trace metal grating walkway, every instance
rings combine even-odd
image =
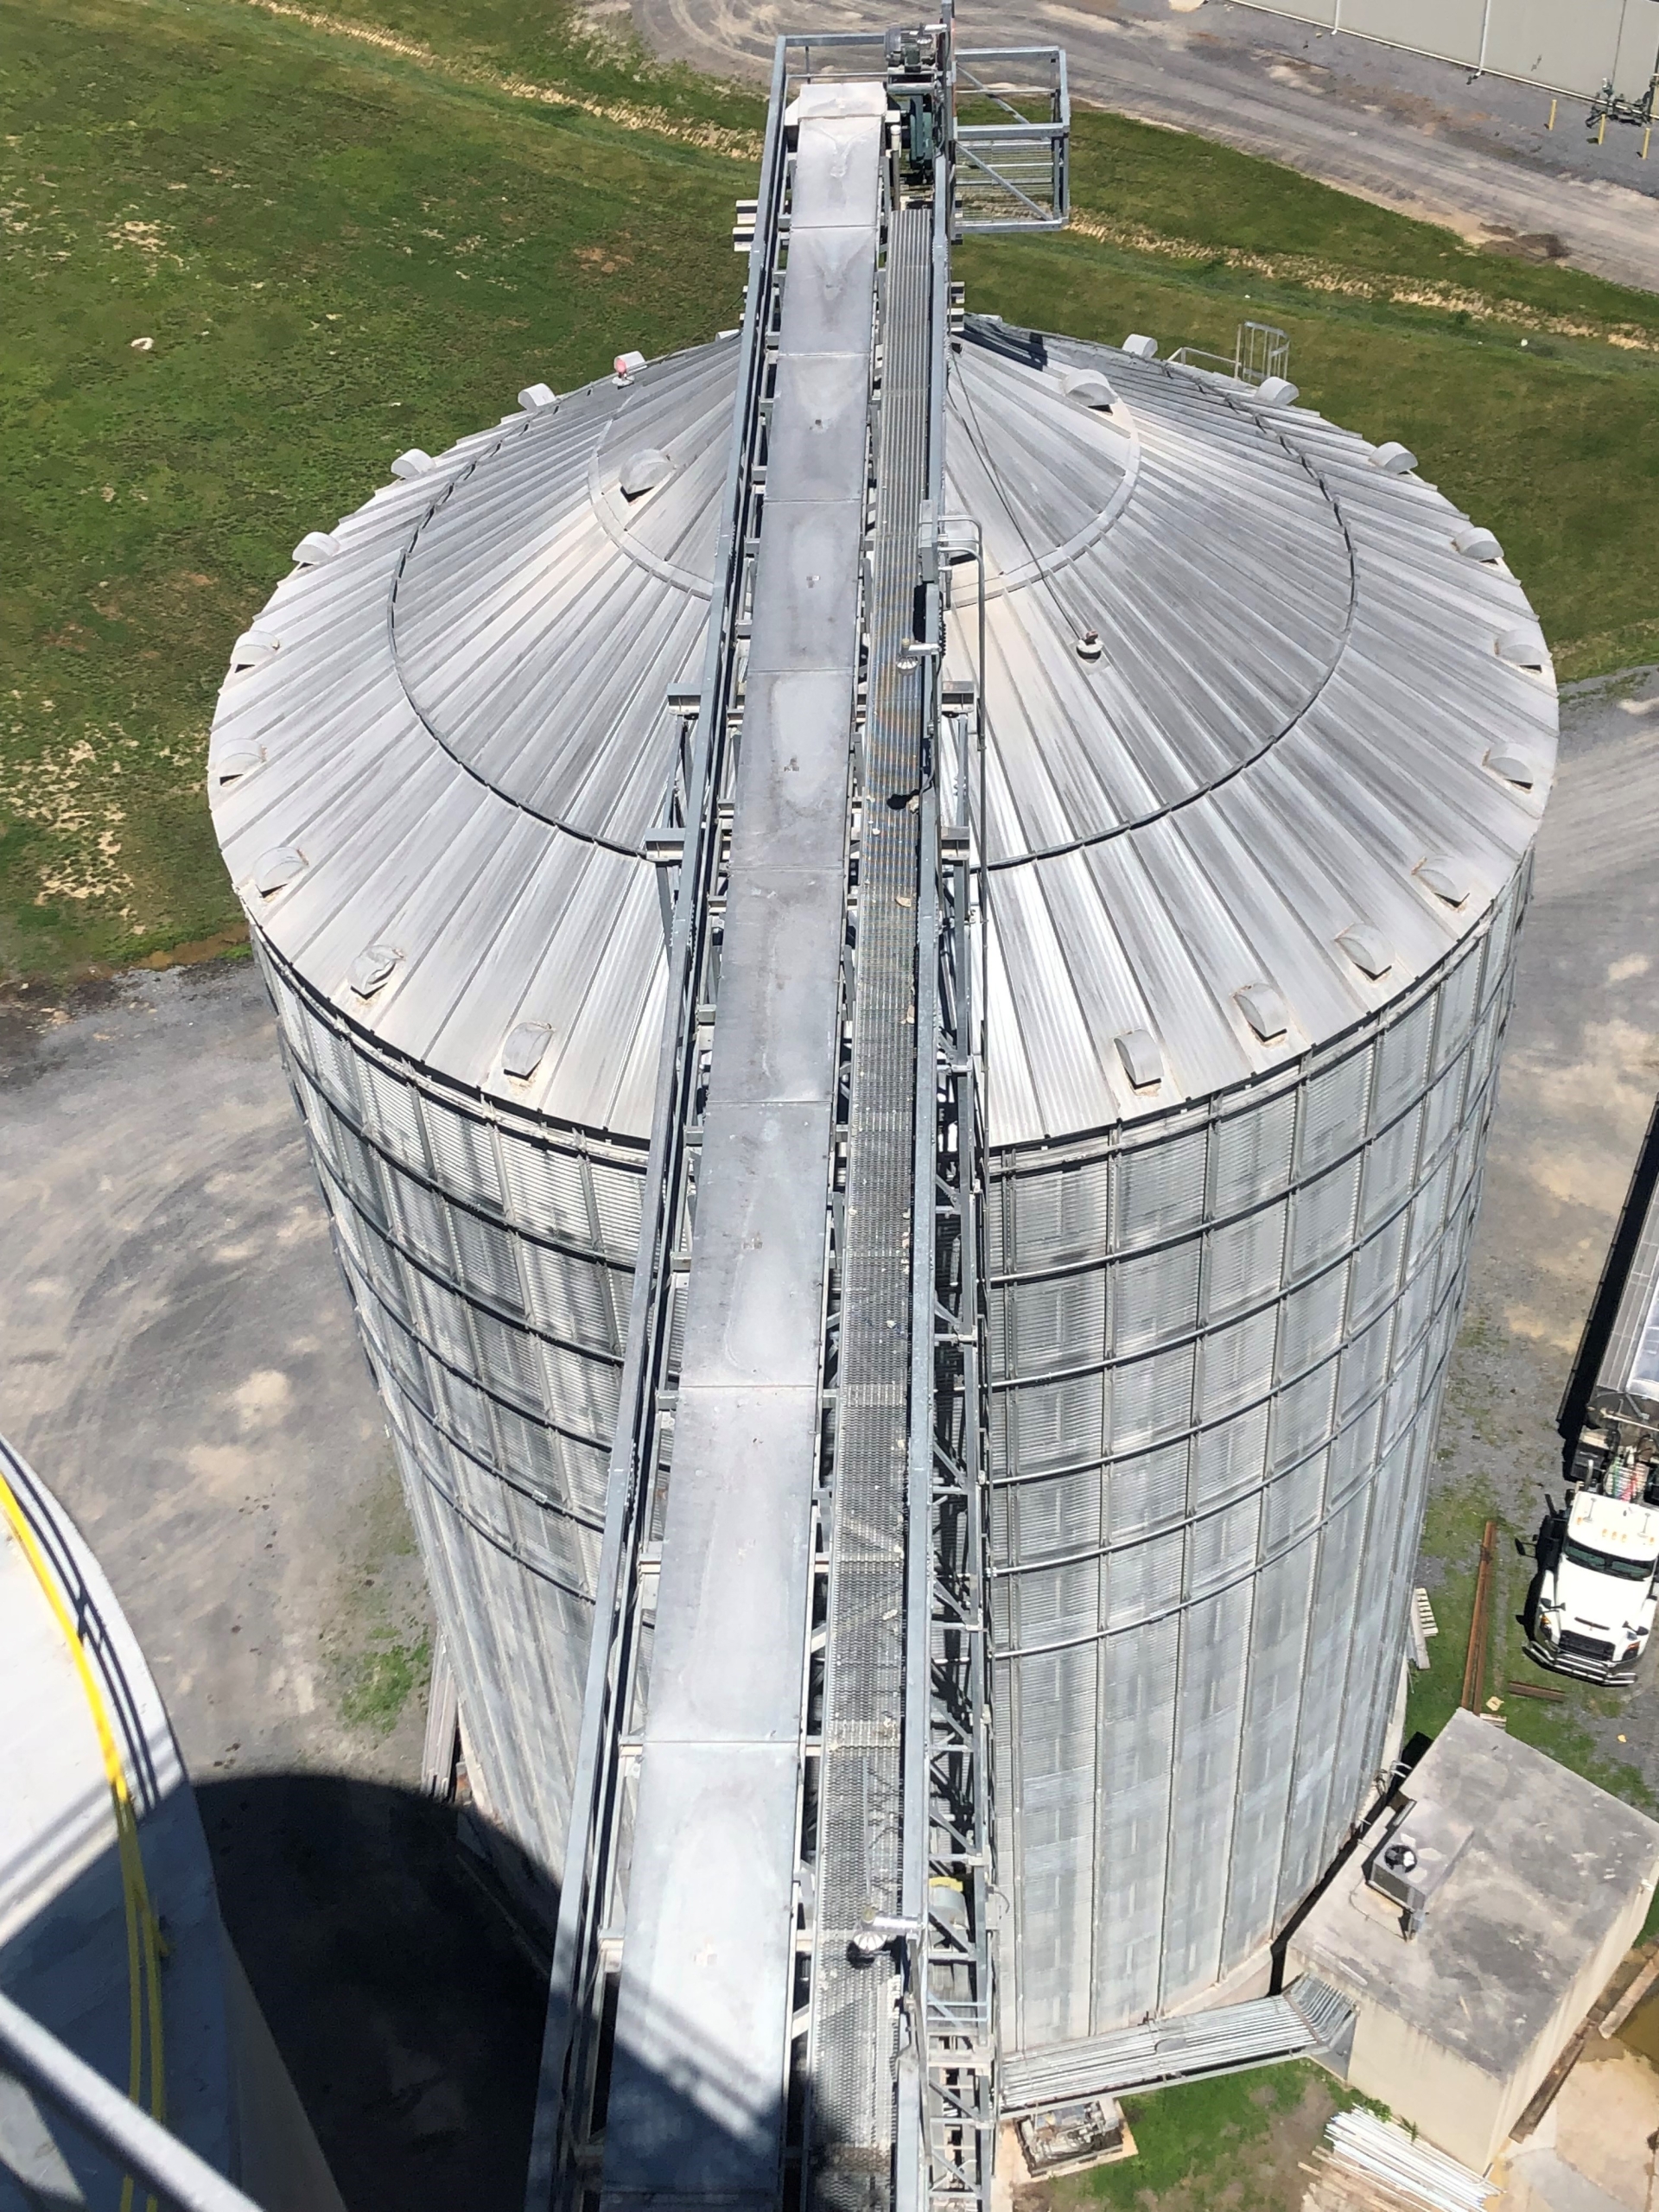
[[[1294,2000],[1297,1990],[1189,2015],[1179,2015],[1028,2055],[1004,2057],[1001,2103],[1005,2113],[1026,2113],[1046,2105],[1095,2094],[1120,2094],[1306,2056],[1338,2041],[1353,2009],[1335,1993],[1316,1983],[1306,2011]]]
[[[871,2056],[893,2050],[899,2018],[894,1956],[858,1957],[851,1948],[876,1918],[901,1912],[902,1731],[905,1710],[906,1500],[919,810],[925,700],[922,673],[911,652],[918,522],[927,481],[931,206],[899,208],[890,219],[881,326],[886,341],[878,433],[868,712],[859,772],[861,824],[845,1232],[842,1255],[839,1410],[823,1734],[816,1987],[814,2203],[842,2212],[887,2203],[893,2127],[892,2069]]]
[[[730,830],[730,863],[702,1143],[620,1974],[601,2202],[714,2202],[774,2187],[782,2158],[782,2087],[789,2062],[798,1787],[837,1046],[849,740],[861,651],[860,576],[866,530],[873,287],[879,238],[885,91],[878,82],[802,99],[747,653]],[[665,2113],[663,2082],[681,2093]]]

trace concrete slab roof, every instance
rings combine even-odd
[[[1457,1712],[1403,1785],[1407,1795],[1473,1824],[1474,1834],[1432,1902],[1418,1936],[1405,1942],[1397,1913],[1366,1885],[1363,1870],[1388,1822],[1380,1821],[1296,1932],[1291,1948],[1314,1972],[1358,1999],[1373,2000],[1482,2071],[1501,2078],[1511,2072],[1554,2018],[1584,1967],[1637,1891],[1659,1877],[1659,1824],[1541,1753],[1467,1712]]]

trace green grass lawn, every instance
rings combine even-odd
[[[52,12],[9,4],[1,13],[8,270],[0,355],[10,484],[1,552],[9,711],[0,721],[0,975],[53,973],[215,936],[237,920],[213,842],[200,784],[207,733],[229,643],[281,576],[297,537],[360,503],[408,445],[436,450],[502,413],[533,377],[565,389],[600,373],[617,350],[677,348],[737,319],[744,269],[729,251],[730,203],[753,174],[748,164],[562,106],[529,104],[226,0],[71,0]]]
[[[1086,219],[1158,242],[1157,251],[1188,264],[1233,265],[1265,260],[1320,289],[1354,297],[1369,289],[1383,297],[1398,291],[1465,296],[1471,316],[1574,321],[1590,329],[1621,328],[1629,339],[1659,340],[1659,299],[1562,268],[1507,260],[1469,245],[1451,232],[1411,220],[1271,163],[1188,135],[1086,111],[1073,119],[1073,200]]]
[[[598,374],[621,346],[660,353],[735,321],[744,270],[728,246],[732,200],[752,189],[761,103],[581,36],[550,0],[0,0],[5,276],[0,323],[0,406],[12,491],[0,527],[0,609],[8,644],[0,735],[0,979],[64,976],[233,936],[238,921],[214,852],[200,782],[207,728],[229,643],[285,569],[293,543],[362,501],[404,446],[440,447],[499,415],[532,376],[564,388]],[[1404,438],[1452,498],[1499,531],[1570,677],[1659,654],[1659,545],[1645,524],[1659,477],[1659,299],[1471,252],[1451,238],[1224,149],[1096,114],[1077,129],[1077,236],[969,244],[960,257],[972,304],[1041,326],[1116,340],[1134,327],[1229,352],[1238,320],[1264,317],[1291,334],[1293,372],[1312,404],[1371,434]]]

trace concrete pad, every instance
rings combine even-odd
[[[1653,2138],[1659,2130],[1659,2073],[1636,2053],[1592,2037],[1555,2100],[1555,2149],[1560,2158],[1586,2180],[1633,2212],[1647,2212],[1654,2176]]]
[[[1646,2212],[1643,2202],[1632,2205],[1607,2193],[1570,2165],[1554,2150],[1541,2147],[1520,2153],[1510,2163],[1508,2185],[1496,2212]]]

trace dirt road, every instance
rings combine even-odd
[[[1638,162],[1635,133],[1616,129],[1600,149],[1586,142],[1580,104],[1562,101],[1557,131],[1545,132],[1548,95],[1486,78],[1471,86],[1459,68],[1399,54],[1349,36],[1338,38],[1217,0],[1191,14],[1174,15],[1152,0],[968,0],[959,16],[963,41],[978,47],[1058,42],[1065,46],[1074,93],[1094,105],[1190,130],[1287,164],[1359,196],[1451,228],[1475,242],[1535,239],[1536,251],[1624,284],[1659,290],[1659,161]],[[880,27],[903,13],[888,0],[631,0],[633,27],[653,51],[723,76],[764,77],[779,31]]]

